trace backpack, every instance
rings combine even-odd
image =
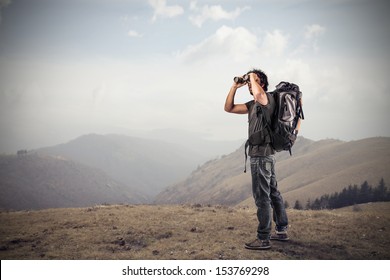
[[[296,84],[285,82],[281,82],[276,86],[276,90],[270,93],[274,97],[276,104],[274,115],[271,121],[267,119],[268,126],[271,135],[273,148],[278,152],[285,150],[285,151],[289,151],[290,155],[292,155],[291,149],[296,139],[296,135],[294,132],[300,119],[304,119],[304,116],[302,106],[302,93]]]
[[[256,115],[260,118],[263,118],[266,130],[267,129],[271,144],[275,151],[279,152],[284,150],[289,152],[292,155],[291,149],[294,144],[296,139],[296,135],[294,132],[298,124],[299,119],[304,119],[301,99],[303,95],[296,84],[281,81],[273,92],[269,92],[274,98],[276,107],[273,115],[270,119],[269,114],[265,114],[262,106],[258,106],[259,109]],[[247,154],[246,150],[251,143],[250,139],[258,132],[254,132],[249,138],[245,144],[245,164],[247,160]],[[244,171],[246,173],[246,163]]]

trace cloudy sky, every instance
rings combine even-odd
[[[189,131],[208,139],[223,140],[245,139],[247,131],[246,116],[228,114],[222,109],[234,76],[243,74],[254,67],[262,69],[268,74],[271,90],[282,80],[294,82],[300,86],[304,99],[305,120],[300,134],[311,139],[335,138],[348,141],[375,136],[390,136],[389,122],[390,88],[390,34],[389,5],[386,1],[368,0],[257,0],[196,0],[148,0],[0,0],[0,153],[63,143],[86,133],[113,133],[132,134],[138,131],[160,129],[177,129]],[[236,102],[247,102],[251,97],[245,87],[237,92]]]

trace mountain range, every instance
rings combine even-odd
[[[151,200],[168,185],[172,184],[186,177],[198,165],[203,163],[211,157],[217,156],[216,152],[222,153],[229,146],[228,142],[216,142],[197,139],[188,134],[171,132],[171,141],[167,141],[161,140],[164,136],[163,130],[150,133],[149,138],[143,138],[112,134],[106,135],[91,134],[82,136],[66,143],[36,150],[38,153],[64,157],[104,171],[111,177],[125,185],[130,186]],[[214,146],[220,146],[219,150],[215,152]],[[152,139],[152,135],[155,135],[155,139]],[[187,138],[187,143],[183,140]]]
[[[211,141],[198,138],[190,133],[175,131],[160,130],[144,133],[144,138],[122,135],[102,135],[94,134],[84,135],[65,143],[30,151],[20,150],[17,155],[0,155],[0,208],[11,209],[40,209],[48,207],[70,207],[87,206],[104,203],[127,203],[132,204],[151,203],[157,194],[170,184],[179,181],[189,175],[191,171],[208,159],[222,153],[230,151],[232,147],[237,145],[237,141]]]
[[[232,152],[215,158],[217,152],[223,154],[233,143],[224,146],[223,142],[202,143],[192,140],[184,143],[180,137],[172,136],[176,143],[160,140],[117,135],[103,135],[91,134],[82,136],[66,143],[15,155],[0,155],[0,209],[37,209],[59,207],[76,207],[107,203],[142,204],[146,203],[167,204],[191,203],[237,205],[253,204],[249,166],[248,173],[244,173],[244,146]],[[338,191],[351,184],[360,184],[366,180],[371,184],[377,184],[382,177],[388,183],[390,179],[390,138],[379,137],[347,142],[330,139],[314,141],[299,136],[294,146],[292,156],[287,152],[281,152],[276,155],[277,161],[276,170],[279,188],[285,199],[292,205],[297,199],[302,202]]]

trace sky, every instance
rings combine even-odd
[[[298,84],[302,92],[305,117],[299,134],[313,140],[332,138],[348,141],[377,136],[390,136],[389,120],[390,90],[390,25],[388,1],[374,0],[272,0],[220,0],[190,0],[186,1],[160,0],[0,0],[0,153],[13,153],[19,149],[31,149],[63,143],[85,134],[94,133],[104,134],[115,133],[131,135],[138,132],[157,130],[184,130],[205,139],[216,140],[234,140],[247,138],[247,115],[227,114],[223,109],[226,97],[235,76],[242,75],[254,68],[262,69],[268,75],[271,91],[281,80]],[[246,87],[237,90],[236,103],[243,103],[252,99]]]

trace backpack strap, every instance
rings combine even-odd
[[[249,146],[250,142],[249,144],[249,139],[248,139],[245,144],[244,153],[245,151],[245,158],[244,169],[244,173],[246,173],[246,172],[247,168],[246,170],[247,156],[248,158],[247,150]]]
[[[272,129],[271,130],[272,123],[270,115],[265,113],[263,106],[261,106],[260,103],[258,107],[260,107],[261,113],[264,121],[264,125],[268,132],[271,142],[271,143],[273,142],[273,138]],[[258,111],[257,113],[259,113]]]
[[[272,134],[271,125],[271,119],[269,115],[265,114],[263,107],[262,108],[261,104],[258,104],[256,109],[256,114],[258,118],[260,114],[263,119],[264,125],[268,132],[271,142],[272,144],[272,138],[273,138]],[[251,144],[249,138],[245,143],[244,153],[245,153],[244,172],[245,174],[247,170],[246,167],[246,166],[248,155],[248,151],[247,153],[248,148]]]

